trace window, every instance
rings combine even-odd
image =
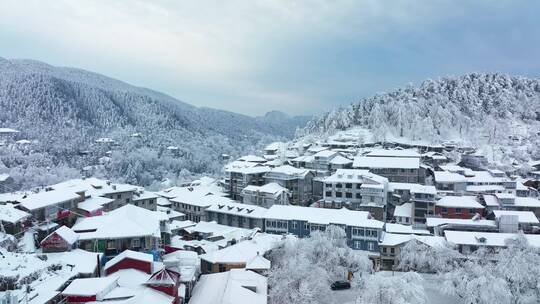
[[[408,217],[404,217],[406,223],[409,223],[409,218]]]
[[[352,189],[352,184],[350,183],[346,183],[345,186],[347,189]]]
[[[354,241],[353,246],[355,249],[359,249],[363,248],[361,246],[361,241]]]
[[[469,213],[472,214],[476,213],[475,209],[469,209]]]
[[[296,221],[292,221],[292,229],[297,229],[297,222]]]
[[[383,253],[386,253],[387,252],[387,248],[385,247],[383,247],[382,250]]]
[[[347,192],[346,194],[346,198],[352,198],[352,193]]]
[[[326,191],[326,194],[324,194],[328,197],[331,197],[332,196],[332,192],[330,191]]]
[[[110,240],[108,241],[107,242],[107,249],[115,249],[115,244],[116,246],[115,242],[116,244],[115,240]]]
[[[364,229],[360,228],[354,228],[353,226],[352,230],[352,234],[355,236],[364,236]]]
[[[308,222],[305,222],[303,226],[304,226],[304,230],[309,230],[309,226]]]
[[[126,198],[125,201],[127,203],[129,203],[130,202],[130,198]]]
[[[461,213],[462,212],[461,208],[455,208],[455,212],[457,213]]]
[[[121,194],[118,194],[117,197],[117,199],[121,199]]]
[[[141,239],[135,238],[131,240],[131,247],[134,248],[139,248],[140,246],[140,240]]]
[[[226,268],[224,264],[218,264],[218,269],[219,267],[218,271],[221,272],[225,272],[226,270]]]
[[[395,249],[394,248],[390,248],[390,253],[393,254],[395,253]]]
[[[356,184],[356,189],[361,189],[361,184]]]
[[[341,183],[337,183],[335,187],[338,188],[342,188],[342,184]]]
[[[370,251],[374,251],[375,249],[375,244],[372,242],[368,242],[367,245],[367,249]]]
[[[448,211],[448,209],[443,207],[442,209],[442,213],[447,213]]]
[[[336,197],[340,197],[341,199],[342,195],[342,192],[336,192],[335,195]]]
[[[360,193],[356,193],[356,199],[361,199],[361,194]]]
[[[325,184],[325,187],[328,188],[332,188],[332,184]]]

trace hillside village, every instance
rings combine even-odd
[[[455,142],[446,142],[437,145],[395,141],[373,142],[353,131],[343,131],[322,141],[273,142],[258,154],[242,156],[225,164],[222,178],[205,177],[158,191],[151,191],[138,186],[87,176],[24,191],[11,191],[9,175],[0,175],[0,299],[6,303],[153,303],[183,304],[246,303],[261,304],[271,302],[272,287],[268,277],[274,267],[272,253],[291,242],[298,242],[336,226],[343,230],[347,247],[369,257],[371,273],[399,270],[403,248],[420,245],[432,248],[447,248],[465,260],[480,249],[495,253],[506,248],[509,240],[525,239],[531,248],[540,248],[540,160],[529,162],[527,174],[520,174],[519,169],[502,171],[492,167],[485,157],[474,149]],[[351,280],[350,275],[343,273],[341,280]],[[8,133],[16,130],[3,128],[1,132]],[[101,137],[100,142],[110,141]]]

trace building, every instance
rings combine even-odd
[[[448,230],[457,231],[466,231],[489,232],[498,232],[499,230],[497,223],[493,220],[489,220],[478,218],[467,219],[453,218],[448,218],[430,217],[426,219],[426,226],[429,231],[433,234],[437,236],[444,236],[444,231]]]
[[[291,197],[290,191],[286,188],[276,183],[271,183],[261,186],[253,186],[251,185],[244,188],[241,194],[244,204],[248,204],[255,205],[263,207],[268,208],[275,204],[282,205],[288,205],[290,201]]]
[[[396,223],[406,225],[412,225],[413,221],[413,204],[411,203],[403,203],[403,204],[395,206],[394,210],[393,217]]]
[[[339,208],[346,206],[352,209],[357,210],[369,211],[376,218],[382,220],[384,211],[387,201],[388,179],[384,177],[371,173],[367,170],[349,169],[338,169],[335,173],[328,177],[324,178],[323,183],[324,187],[323,194],[323,203],[325,207],[330,206],[334,208]]]
[[[277,167],[272,169],[264,175],[265,183],[276,183],[289,190],[291,194],[290,203],[297,205],[307,205],[312,202],[313,175],[309,170],[296,168],[288,165]]]
[[[387,270],[393,270],[399,263],[399,258],[402,247],[411,242],[418,242],[431,247],[442,247],[446,245],[444,237],[425,235],[399,234],[384,232],[379,243],[379,249],[382,269]]]
[[[16,207],[31,214],[33,220],[40,222],[53,221],[62,224],[71,225],[77,216],[71,212],[76,211],[78,203],[84,200],[84,192],[78,192],[78,193],[47,188],[46,190],[36,193],[31,194],[20,200],[20,204]]]
[[[251,229],[258,227],[262,229],[264,226],[263,222],[265,213],[267,212],[267,209],[262,207],[232,202],[225,202],[211,205],[205,210],[206,214],[206,219],[209,221],[215,221],[219,224],[235,227]]]
[[[396,204],[412,203],[411,218],[409,219],[413,221],[409,224],[425,223],[425,218],[435,214],[435,204],[437,197],[437,192],[434,186],[428,186],[411,183],[397,183],[393,182],[388,184],[388,190],[392,200]],[[405,216],[404,218],[405,224],[407,224]],[[406,211],[400,208],[399,208],[405,212]]]
[[[106,299],[106,295],[118,286],[118,278],[112,277],[101,277],[99,278],[82,278],[73,280],[62,292],[63,297],[64,296],[67,303],[83,303],[97,301],[102,301]]]
[[[185,215],[185,219],[197,222],[207,220],[206,215],[207,217],[206,209],[215,204],[225,204],[233,202],[231,199],[221,196],[209,193],[205,189],[199,190],[190,188],[186,188],[182,195],[171,199],[172,207],[173,210],[183,213]]]
[[[375,174],[386,177],[391,182],[412,183],[425,184],[426,171],[424,167],[420,166],[420,157],[378,157],[358,156],[354,158],[353,164],[353,168],[360,169],[366,169]]]
[[[233,269],[250,267],[257,267],[258,271],[270,270],[270,261],[264,258],[264,254],[276,248],[282,244],[282,236],[260,233],[255,235],[252,239],[245,240],[222,249],[204,254],[200,256],[201,262],[201,272],[204,274],[209,273],[224,272]],[[265,269],[260,267],[266,265]],[[263,265],[256,265],[258,264],[265,264]],[[258,263],[262,261],[264,263]]]
[[[435,211],[436,214],[444,218],[452,218],[469,219],[473,218],[476,214],[483,215],[485,207],[480,203],[477,197],[473,196],[451,196],[447,195],[449,196],[444,196],[437,201]]]
[[[154,274],[154,259],[153,255],[141,252],[138,252],[130,250],[125,250],[105,263],[104,271],[107,276],[118,271],[125,269],[133,269],[149,274]]]
[[[249,270],[243,269],[233,269],[226,272],[206,274],[201,276],[199,281],[193,290],[193,294],[190,300],[189,304],[222,304],[239,303],[262,304],[266,304],[268,295],[267,290],[268,285],[266,277]]]
[[[265,231],[269,233],[280,234],[291,234],[301,237],[306,237],[315,231],[324,231],[330,225],[336,225],[344,228],[347,235],[347,245],[354,249],[376,252],[378,250],[377,245],[384,223],[378,220],[372,219],[369,213],[364,211],[354,211],[343,208],[339,209],[313,208],[306,207],[273,205],[268,211],[265,216]]]
[[[467,182],[466,178],[462,175],[454,172],[444,171],[434,171],[434,183],[437,190],[445,192],[459,193],[463,194],[467,189]]]
[[[265,184],[265,180],[264,175],[272,169],[268,166],[264,166],[259,162],[254,162],[238,160],[229,164],[225,167],[226,177],[224,183],[226,191],[233,200],[238,200],[242,199],[241,194],[243,189],[249,185],[261,186]],[[263,159],[265,163],[267,161]]]
[[[517,233],[519,229],[520,230],[526,233],[530,233],[533,232],[533,227],[540,231],[540,222],[533,212],[529,211],[517,211],[497,210],[493,210],[493,216],[498,225],[501,232]],[[511,223],[512,227],[502,227],[503,225]],[[512,219],[507,219],[510,217],[515,217]]]
[[[79,235],[69,228],[65,226],[60,227],[51,233],[41,241],[40,245],[44,253],[69,251],[76,248],[79,237]]]
[[[454,246],[460,253],[469,254],[482,247],[492,251],[496,251],[502,248],[507,248],[507,241],[517,238],[520,234],[510,233],[500,233],[480,232],[458,231],[446,231],[444,232],[447,242]],[[530,246],[537,248],[540,248],[540,235],[525,234],[524,236],[527,240]]]
[[[135,192],[132,198],[132,202],[131,203],[136,206],[144,208],[152,211],[156,211],[157,209],[157,201],[160,196],[152,192],[142,189]]]
[[[90,251],[104,253],[106,257],[113,257],[127,249],[135,251],[156,252],[162,240],[162,231],[166,230],[165,223],[169,220],[160,212],[151,211],[129,204],[112,211],[104,215],[85,218],[79,218],[72,228],[79,236],[80,248]]]
[[[16,208],[10,203],[5,204],[0,204],[0,224],[5,232],[12,235],[18,234],[22,232],[24,228],[24,223],[31,218],[31,214]]]

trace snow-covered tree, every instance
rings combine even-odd
[[[271,254],[272,268],[268,273],[270,303],[288,303],[293,304],[322,303],[333,281],[346,279],[349,272],[356,278],[360,278],[372,270],[372,264],[367,255],[353,250],[346,245],[346,237],[345,232],[342,228],[335,226],[330,226],[323,232],[313,232],[309,238],[288,240],[281,249],[274,250]]]
[[[422,304],[427,303],[427,298],[422,283],[423,279],[417,273],[411,272],[407,272],[405,273],[400,273],[395,276],[386,276],[379,274],[371,276],[366,280],[365,285],[355,302],[357,304]]]

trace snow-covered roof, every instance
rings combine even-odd
[[[487,226],[495,228],[497,227],[496,222],[492,220],[478,219],[479,220],[473,219],[461,219],[445,218],[428,217],[426,220],[426,227],[435,227],[448,224],[455,226]]]
[[[28,210],[34,210],[57,204],[58,204],[74,200],[81,197],[79,195],[73,192],[67,191],[52,190],[50,191],[42,191],[38,193],[28,195],[26,198],[22,199],[20,205]]]
[[[503,191],[505,190],[504,186],[500,185],[469,185],[465,188],[467,192],[476,193],[488,192]]]
[[[103,206],[108,204],[114,201],[114,199],[107,198],[98,196],[92,196],[88,198],[87,198],[82,202],[78,203],[78,208],[85,211],[92,212],[103,208]]]
[[[264,255],[266,252],[276,248],[282,244],[282,236],[280,235],[261,233],[257,233],[252,239],[241,241],[235,244],[217,251],[212,252],[201,255],[200,258],[211,263],[247,264],[249,262],[256,256],[260,254]]]
[[[513,205],[519,207],[525,207],[540,208],[540,200],[536,198],[530,197],[515,197]]]
[[[0,134],[7,134],[18,133],[20,132],[16,130],[11,128],[2,127],[1,129],[0,127]]]
[[[9,204],[1,205],[0,203],[0,221],[4,222],[15,223],[22,221],[32,216],[28,213],[24,211],[18,209],[13,206],[12,204],[8,203]]]
[[[444,246],[445,242],[444,237],[425,235],[401,234],[383,232],[381,239],[379,243],[380,246],[395,246],[409,242],[411,240],[416,240],[427,245],[431,247],[440,247]]]
[[[310,170],[300,168],[296,168],[289,165],[284,165],[282,166],[276,167],[272,169],[268,172],[268,175],[275,175],[277,174],[291,176],[302,176],[310,172],[308,171]]]
[[[409,225],[405,225],[392,223],[386,223],[385,226],[385,231],[389,233],[406,234],[431,235],[429,231],[424,229],[414,229],[413,226]]]
[[[67,243],[71,245],[75,243],[79,239],[79,235],[77,234],[71,229],[65,226],[61,226],[44,239],[43,241],[47,240],[52,234],[56,234],[66,241]]]
[[[61,293],[66,296],[72,295],[73,296],[90,296],[97,295],[101,293],[105,294],[107,292],[113,289],[117,284],[118,278],[114,277],[100,277],[96,278],[88,278],[76,279],[72,281],[70,285]]]
[[[473,176],[466,176],[466,179],[468,183],[476,184],[479,183],[502,183],[508,180],[506,177],[497,177],[493,176],[490,172],[486,171],[472,171]]]
[[[91,252],[77,248],[70,251],[63,252],[45,253],[43,254],[47,256],[47,261],[53,263],[74,265],[72,270],[78,274],[87,275],[91,275],[95,272],[97,265],[97,257],[101,257],[103,254],[101,253]]]
[[[125,259],[130,259],[151,263],[153,262],[153,255],[141,252],[138,252],[130,250],[125,250],[119,254],[112,259],[108,261],[107,262],[104,267],[105,270],[113,266],[119,262]]]
[[[488,194],[486,194],[482,196],[484,201],[486,205],[486,206],[491,207],[497,207],[501,206],[499,204],[498,198],[494,195]]]
[[[412,193],[417,193],[435,195],[437,194],[437,189],[433,186],[422,185],[413,183],[400,183],[390,182],[388,185],[388,190],[390,191],[394,191],[398,189],[401,190],[408,190]]]
[[[142,190],[144,191],[136,191],[133,196],[132,199],[134,201],[139,201],[149,199],[156,199],[160,196],[155,193],[150,191],[146,191]]]
[[[221,203],[214,204],[208,207],[207,210],[208,211],[233,215],[254,218],[263,218],[266,213],[268,209],[254,205],[250,205],[241,203],[231,202],[226,203]]]
[[[321,224],[342,224],[350,226],[360,227],[377,228],[381,229],[384,223],[370,218],[369,213],[364,211],[353,211],[345,208],[339,209],[316,208],[296,206],[278,205],[273,205],[266,213],[265,218],[269,219],[290,220],[306,221],[310,223]]]
[[[485,207],[480,204],[475,196],[444,196],[435,203],[437,207],[454,208],[481,209]]]
[[[381,184],[384,184],[388,182],[387,178],[372,173],[368,170],[358,169],[338,169],[335,173],[330,176],[325,178],[323,182],[332,182],[336,183],[339,182],[346,183],[363,182],[367,179]]]
[[[403,204],[395,207],[395,208],[393,216],[396,217],[396,216],[403,217],[412,217],[412,203],[405,203]]]
[[[540,223],[539,221],[533,212],[529,211],[520,211],[498,210],[494,210],[493,212],[494,214],[496,219],[498,219],[502,216],[509,215],[514,215],[518,217],[518,222],[521,223],[532,223],[536,224]]]
[[[258,166],[244,167],[227,167],[226,170],[227,172],[231,172],[243,174],[260,174],[268,172],[272,169],[271,168],[267,166],[263,166],[259,165]]]
[[[263,158],[258,156],[252,155],[246,155],[248,156],[243,156],[238,159],[239,161],[250,162],[261,163],[267,161]]]
[[[316,158],[326,158],[331,157],[337,154],[338,156],[339,154],[339,153],[334,151],[328,150],[323,150],[318,152],[313,155]]]
[[[248,261],[245,268],[249,270],[269,270],[271,266],[271,262],[260,254],[257,254],[252,260]]]
[[[353,167],[358,168],[388,168],[411,169],[418,169],[420,166],[420,162],[419,158],[392,157],[370,157],[358,156],[354,158]]]
[[[104,215],[85,218],[79,218],[72,228],[75,232],[79,234],[81,240],[96,239],[108,239],[123,238],[143,236],[147,236],[160,237],[160,222],[163,218],[162,213],[158,212],[152,211],[129,204],[127,204]]]
[[[170,199],[171,202],[177,202],[189,205],[205,208],[215,204],[227,204],[235,202],[228,198],[222,196],[210,194],[208,195],[204,194],[205,192],[194,191],[190,193],[188,192],[184,195],[180,196]]]
[[[331,160],[330,159],[330,164],[337,165],[341,165],[352,164],[353,161],[347,158],[340,155],[338,155]]]
[[[444,232],[447,241],[456,245],[488,246],[493,247],[506,247],[506,241],[510,239],[514,239],[518,237],[518,234],[506,233],[475,232],[461,231],[451,231],[447,230]],[[540,247],[540,235],[523,234],[525,235],[522,235],[526,238],[530,246],[536,247]]]
[[[462,175],[454,172],[444,171],[434,171],[434,179],[436,183],[451,183],[466,182],[466,178]]]
[[[293,162],[306,162],[310,163],[314,161],[314,157],[311,155],[302,155],[304,156],[299,156],[291,160]]]
[[[194,222],[189,220],[181,221],[177,220],[173,220],[169,225],[171,231],[177,230],[193,226],[195,226],[197,223]]]
[[[286,188],[278,184],[273,182],[274,183],[269,183],[262,186],[258,186],[250,185],[244,188],[243,191],[251,191],[256,192],[256,191],[270,194],[275,195],[281,194],[282,192],[286,192],[290,191]]]
[[[376,149],[369,152],[364,156],[371,157],[390,157],[411,158],[420,158],[421,156],[417,151],[413,150],[400,150],[394,149],[396,150],[382,149]]]
[[[162,268],[162,269],[158,271],[153,274],[152,275],[145,284],[150,285],[176,285],[176,284],[179,280],[179,278],[180,274],[165,268]]]
[[[201,221],[196,224],[196,225],[184,228],[185,231],[190,234],[197,233],[206,235],[206,237],[211,238],[218,236],[223,237],[226,241],[234,239],[239,240],[247,237],[253,234],[253,230],[249,229],[234,227],[218,224],[214,221],[211,222]]]
[[[243,269],[233,269],[226,272],[203,275],[193,290],[191,298],[189,304],[267,304],[267,278],[254,272]]]
[[[276,151],[285,147],[285,143],[281,142],[274,142],[268,145],[263,149],[266,151]]]

